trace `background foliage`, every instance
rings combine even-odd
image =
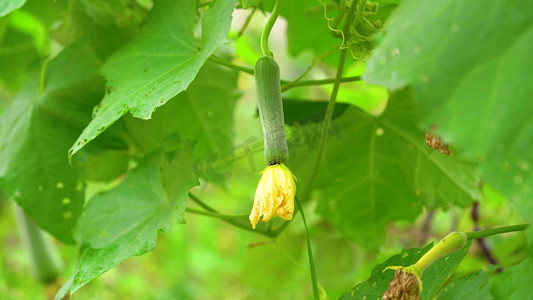
[[[275,1],[115,0],[111,1],[67,0],[0,1],[0,239],[0,298],[5,299],[51,299],[73,291],[75,299],[312,299],[305,230],[298,213],[290,224],[277,219],[252,231],[247,220],[260,171],[264,168],[261,128],[257,114],[252,69],[260,54],[258,37]],[[424,1],[420,0],[330,1],[284,0],[280,17],[270,38],[271,49],[281,67],[286,127],[290,152],[289,166],[298,179],[298,194],[307,216],[322,298],[359,299],[382,296],[394,272],[382,272],[387,266],[411,264],[430,248],[429,242],[453,230],[468,231],[528,222],[533,218],[532,185],[533,155],[528,146],[533,138],[531,56],[533,45],[533,2],[525,0],[487,1]],[[422,299],[532,299],[527,287],[532,278],[532,229],[524,232],[494,236],[473,243],[433,264],[424,274]],[[64,263],[57,280],[43,285],[30,275],[31,261],[15,229],[14,205],[51,236]],[[343,78],[326,140],[321,138],[322,123],[338,67]],[[428,131],[449,144],[450,156],[429,147],[424,140]],[[318,144],[324,143],[324,154],[318,158]]]

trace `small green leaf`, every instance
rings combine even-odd
[[[194,37],[194,27],[196,12],[193,0],[163,0],[157,2],[148,17],[145,28],[123,48],[112,55],[106,62],[102,71],[107,80],[107,95],[96,109],[95,117],[82,133],[75,144],[71,148],[69,154],[74,154],[122,116],[129,111],[136,118],[149,119],[156,108],[163,105],[170,99],[186,89],[193,80],[206,60],[225,40],[230,27],[235,1],[214,0],[202,18],[202,37],[200,49],[198,49]]]
[[[115,188],[109,191],[98,194],[91,199],[79,221],[76,231],[81,241],[88,246],[83,253],[80,259],[80,266],[75,275],[71,291],[74,292],[93,279],[131,256],[138,256],[154,249],[158,231],[168,231],[175,224],[184,222],[185,203],[190,188],[198,184],[197,178],[194,171],[191,156],[192,146],[186,142],[177,152],[171,153],[173,157],[161,152],[154,153],[140,162],[138,167],[130,172],[123,181]]]
[[[403,249],[401,253],[393,256],[383,263],[377,265],[373,268],[369,279],[356,285],[353,289],[341,296],[340,300],[380,299],[383,294],[388,288],[389,283],[394,276],[395,270],[389,270],[383,272],[388,266],[408,266],[417,262],[420,257],[432,248],[433,243],[431,243],[423,248]],[[458,265],[466,255],[471,244],[469,241],[465,247],[455,252],[441,258],[434,263],[425,270],[422,276],[423,288],[421,295],[422,300],[431,299],[435,295],[453,273]]]

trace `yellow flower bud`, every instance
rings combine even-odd
[[[254,206],[249,217],[254,230],[262,215],[262,222],[268,222],[273,216],[278,216],[286,220],[291,220],[294,212],[294,199],[296,191],[296,187],[295,178],[290,169],[283,164],[277,164],[269,166],[262,171],[262,175],[257,188],[254,200]]]

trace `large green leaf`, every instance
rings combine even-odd
[[[524,216],[530,220],[533,215],[532,189],[533,181],[533,152],[530,148],[533,137],[533,104],[531,100],[533,76],[531,72],[531,51],[533,44],[533,2],[528,0],[484,1],[433,1],[412,0],[404,2],[388,23],[387,34],[370,59],[364,78],[369,83],[385,85],[391,89],[398,89],[408,85],[413,87],[419,116],[424,129],[433,124],[438,125],[439,133],[446,141],[454,144],[465,157],[477,160],[484,179],[506,194]]]
[[[70,149],[70,155],[74,154],[122,116],[129,111],[136,118],[149,119],[155,108],[164,105],[167,101],[186,89],[195,77],[207,58],[224,42],[231,23],[231,14],[234,8],[235,0],[228,1],[214,0],[202,18],[202,37],[200,50],[196,45],[194,34],[196,12],[194,0],[163,0],[156,3],[147,20],[145,28],[123,48],[111,56],[106,62],[102,71],[107,80],[107,94],[95,111],[95,117],[79,137],[77,141]]]
[[[429,154],[424,142],[425,133],[419,130],[415,124],[411,93],[407,90],[392,95],[388,108],[380,117],[371,116],[353,107],[347,108],[343,114],[332,122],[333,130],[330,134],[324,151],[324,155],[314,187],[319,190],[317,211],[334,224],[347,236],[352,238],[367,249],[375,250],[383,243],[385,230],[391,220],[412,220],[422,211],[422,204],[429,208],[444,207],[453,204],[464,206],[478,198],[478,180],[469,165],[459,160],[456,155],[446,156],[435,151]],[[308,181],[309,167],[315,144],[313,137],[319,134],[311,129],[320,125],[310,124],[303,126],[293,126],[293,137],[297,142],[292,141],[289,146],[291,153],[289,164],[295,172],[300,187],[305,187]]]
[[[531,280],[533,277],[533,258],[530,257],[518,265],[505,269],[503,273],[497,275],[492,278],[490,290],[495,300],[514,299],[532,299],[533,297],[531,291]]]
[[[492,300],[493,298],[489,290],[489,279],[486,272],[482,271],[477,272],[456,280],[447,285],[438,296],[437,300],[451,300],[458,299],[481,300]]]
[[[23,5],[27,1],[25,0],[4,0],[0,1],[0,17],[1,17],[11,12],[12,11],[17,9]]]
[[[383,271],[390,266],[408,266],[413,264],[432,247],[432,243],[421,249],[416,248],[408,249],[403,249],[401,253],[393,256],[383,263],[377,265],[373,268],[369,279],[356,285],[353,289],[343,295],[340,299],[345,300],[354,299],[380,299],[383,294],[388,288],[389,283],[394,276],[395,271],[391,270]],[[453,274],[456,268],[468,252],[471,244],[470,241],[466,246],[459,250],[441,258],[427,268],[422,275],[423,289],[420,295],[422,300],[431,299],[445,283],[448,278]]]
[[[79,268],[75,274],[71,291],[74,292],[91,280],[115,266],[125,259],[134,256],[138,256],[154,249],[158,231],[168,231],[175,223],[184,223],[185,202],[188,197],[188,190],[199,183],[193,168],[191,152],[192,148],[190,143],[184,143],[177,152],[169,154],[158,152],[145,158],[136,169],[132,170],[117,187],[109,191],[98,194],[91,199],[79,221],[77,231],[80,240],[88,246],[81,256]]]
[[[82,209],[84,185],[78,181],[77,173],[69,164],[66,151],[90,119],[91,110],[103,94],[104,80],[98,75],[99,59],[89,45],[90,39],[85,39],[63,50],[48,66],[44,82],[44,90],[40,92],[38,71],[33,76],[0,117],[0,186],[9,197],[13,197],[30,217],[35,220],[37,224],[65,242],[73,242],[71,232]]]
[[[233,144],[233,113],[238,95],[237,90],[237,76],[236,72],[212,63],[206,63],[202,68],[195,79],[186,90],[175,97],[164,106],[158,109],[151,120],[145,120],[134,118],[130,116],[124,118],[126,127],[136,144],[146,152],[150,152],[172,141],[172,136],[178,136],[182,139],[188,139],[198,141],[194,148],[194,157],[205,161],[213,155],[221,157],[231,153]]]

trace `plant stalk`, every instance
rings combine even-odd
[[[268,43],[269,36],[274,24],[279,16],[280,12],[281,2],[281,0],[276,0],[272,13],[266,23],[262,33],[261,36],[261,51],[263,56],[266,56],[273,57],[273,53],[269,50]]]
[[[63,265],[55,247],[52,243],[51,239],[25,214],[19,206],[15,205],[14,208],[21,241],[29,256],[31,274],[41,282],[46,284],[55,281],[58,276]]]
[[[309,180],[302,194],[302,198],[305,200],[310,191],[318,170],[325,146],[329,127],[334,111],[336,100],[340,85],[348,48],[343,48],[341,52],[333,89],[327,107],[318,147],[317,154],[311,173]],[[343,30],[346,40],[349,40],[350,32],[349,28],[355,11],[356,5],[358,1],[354,0],[350,7],[349,13],[344,24]]]
[[[308,257],[309,261],[312,284],[314,298],[315,300],[319,300],[319,296],[318,283],[315,266],[312,248],[307,224],[303,208],[297,197],[294,198],[301,214],[304,225],[306,232],[307,243]]]
[[[482,238],[498,234],[512,232],[521,231],[525,231],[529,226],[529,224],[521,224],[519,225],[515,225],[499,227],[486,230],[475,231],[466,233],[467,239],[469,240]]]

